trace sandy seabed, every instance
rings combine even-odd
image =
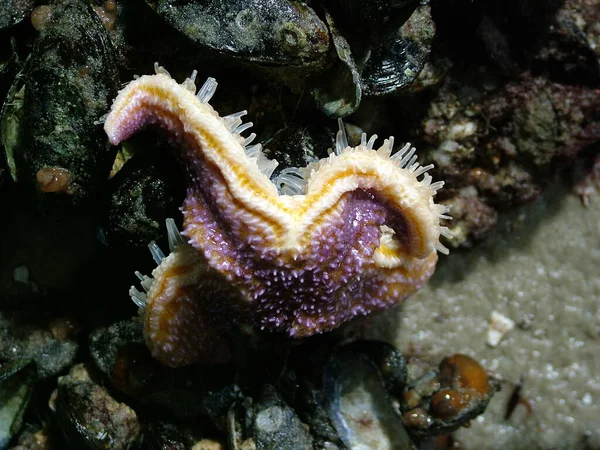
[[[475,357],[489,371],[505,380],[483,416],[477,418],[469,429],[462,429],[454,434],[463,449],[600,449],[600,197],[590,198],[590,207],[584,208],[580,200],[562,187],[554,187],[539,201],[501,220],[493,236],[482,245],[468,252],[454,252],[441,264],[429,284],[395,311],[374,318],[368,332],[369,337],[390,340],[407,354],[420,354],[436,360],[453,353],[464,353]],[[517,324],[494,349],[485,342],[492,310],[513,320]],[[524,381],[522,395],[533,406],[530,414],[522,404],[518,406],[508,421],[504,419],[506,405],[516,383],[522,375]]]

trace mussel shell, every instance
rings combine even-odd
[[[325,407],[322,389],[317,389],[307,378],[300,378],[299,383],[300,391],[294,405],[302,420],[309,426],[317,448],[338,448],[342,449],[346,448],[343,444],[331,422],[329,415]]]
[[[29,57],[23,68],[16,76],[8,92],[0,114],[0,135],[1,143],[4,149],[3,156],[3,162],[6,166],[8,172],[13,181],[18,181],[18,170],[23,170],[25,163],[24,159],[25,153],[22,147],[23,143],[23,111],[25,84],[25,79],[22,73],[27,70]]]
[[[109,394],[107,390],[94,382],[84,365],[75,365],[69,374],[59,379],[56,406],[56,415],[58,423],[66,439],[70,449],[95,450],[110,448],[116,450],[123,450],[131,447],[138,437],[140,432],[140,424],[134,411],[126,405],[118,402]]]
[[[172,450],[185,450],[190,448],[188,440],[181,431],[175,425],[161,422],[151,423],[145,425],[142,430],[143,435],[138,448],[141,450],[163,450],[167,449]]]
[[[35,185],[39,171],[59,169],[69,174],[61,200],[57,200],[57,193],[45,194],[44,201],[79,203],[89,198],[101,188],[107,178],[114,156],[107,148],[106,137],[99,119],[105,114],[118,90],[118,70],[113,47],[99,18],[90,5],[83,1],[73,1],[52,5],[52,20],[42,31],[36,42],[26,77],[24,105],[24,148],[26,148],[27,174],[28,181]]]
[[[420,2],[413,0],[329,0],[328,5],[333,13],[338,20],[340,29],[346,35],[369,45],[378,45],[390,30],[395,30],[404,23],[411,12]]]
[[[359,70],[348,41],[337,29],[333,17],[326,11],[326,18],[331,34],[337,56],[337,60],[332,67],[315,79],[317,85],[310,91],[320,109],[329,116],[335,118],[348,116],[358,109],[362,96],[362,90]]]
[[[183,1],[179,0],[146,0],[149,5],[170,25],[187,37],[190,41],[207,49],[231,56],[243,61],[278,67],[323,67],[329,48],[329,37],[327,27],[312,9],[302,2],[294,0],[249,0],[245,1],[235,0]]]
[[[27,359],[20,359],[9,363],[3,364],[0,368],[0,419],[0,448],[5,449],[8,445],[10,440],[20,429],[25,411],[29,403],[37,377],[35,366]]]
[[[407,364],[402,354],[393,345],[383,341],[371,340],[359,340],[346,345],[343,347],[345,351],[350,351],[364,354],[374,363],[382,378],[385,388],[391,395],[400,396],[404,389],[407,379]]]
[[[341,440],[348,449],[403,450],[412,448],[411,440],[398,417],[392,408],[392,403],[386,391],[382,377],[374,363],[364,354],[351,351],[343,351],[334,355],[325,368],[323,376],[323,388],[327,409],[331,420]]]
[[[362,69],[361,76],[361,83],[365,96],[376,96],[392,94],[400,90],[405,89],[413,83],[423,68],[431,50],[431,46],[435,35],[435,26],[431,17],[429,5],[422,5],[415,10],[406,23],[403,24],[397,32],[391,34],[380,46],[371,48],[368,58]]]

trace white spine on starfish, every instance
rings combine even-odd
[[[303,174],[300,168],[294,167],[289,167],[282,170],[279,175],[272,180],[277,187],[281,195],[300,195],[304,194],[306,189],[307,179]]]

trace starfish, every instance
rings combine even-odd
[[[182,207],[184,228],[180,235],[173,221],[167,221],[171,253],[166,257],[153,242],[150,247],[158,266],[149,277],[137,273],[146,292],[131,288],[132,299],[144,310],[145,338],[152,355],[167,365],[178,366],[196,362],[212,362],[226,358],[227,348],[223,331],[237,321],[248,320],[263,329],[286,332],[291,337],[304,337],[333,329],[353,318],[389,308],[417,291],[433,274],[438,257],[436,251],[448,252],[439,241],[440,234],[448,235],[448,229],[439,225],[448,208],[434,203],[433,197],[444,182],[434,182],[427,172],[433,165],[421,166],[410,143],[392,155],[393,138],[386,139],[380,149],[373,149],[377,136],[363,136],[359,146],[349,147],[342,123],[336,138],[336,148],[325,158],[302,168],[287,168],[271,181],[277,162],[266,159],[259,144],[251,145],[255,135],[241,136],[252,124],[241,122],[245,111],[222,117],[208,103],[218,84],[210,77],[196,94],[196,71],[180,85],[157,63],[155,75],[136,78],[119,93],[104,124],[111,144],[116,145],[150,124],[165,129],[188,176],[187,196]]]

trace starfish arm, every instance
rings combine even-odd
[[[184,243],[179,245],[160,264],[153,272],[144,307],[144,333],[146,342],[152,356],[168,366],[177,367],[195,362],[210,363],[225,362],[229,356],[228,346],[223,337],[226,326],[213,312],[211,302],[216,302],[223,294],[223,284],[218,274],[210,268],[196,250]]]
[[[406,169],[400,169],[391,159],[380,157],[375,150],[358,147],[343,151],[340,155],[332,156],[319,167],[308,180],[306,198],[307,209],[298,221],[298,235],[304,244],[314,238],[314,230],[323,219],[345,197],[355,191],[363,191],[371,193],[386,210],[386,217],[389,222],[380,224],[387,226],[387,239],[382,242],[383,247],[378,254],[378,260],[382,266],[396,265],[406,258],[426,258],[436,250],[442,230],[439,215],[445,210],[432,202],[436,191],[429,185],[418,180],[414,173]]]
[[[127,139],[149,125],[156,125],[165,130],[178,150],[191,184],[202,183],[207,167],[222,179],[222,184],[237,204],[243,205],[243,211],[250,211],[254,216],[269,217],[278,230],[288,228],[288,217],[282,213],[277,202],[278,196],[277,189],[267,176],[261,170],[263,155],[249,156],[243,144],[245,140],[231,127],[242,121],[237,118],[220,117],[210,104],[201,101],[194,93],[165,74],[159,73],[152,76],[142,76],[127,85],[119,94],[113,104],[104,126],[111,144],[115,145]]]

